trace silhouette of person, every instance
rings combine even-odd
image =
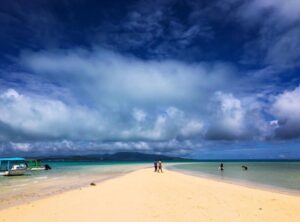
[[[248,170],[248,167],[244,165],[242,167],[245,171]]]
[[[162,162],[160,161],[158,161],[158,172],[159,172],[163,173],[162,166]]]
[[[158,163],[155,159],[154,164],[154,172],[157,172],[158,170]]]
[[[223,171],[224,169],[224,164],[222,162],[219,167],[219,170]]]

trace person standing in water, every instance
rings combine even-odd
[[[219,167],[219,170],[223,171],[224,169],[224,164],[222,162]]]
[[[163,173],[162,166],[162,162],[160,161],[158,161],[158,172],[159,172]]]
[[[158,170],[158,163],[155,159],[154,164],[154,172],[157,172]]]

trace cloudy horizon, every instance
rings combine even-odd
[[[40,1],[30,0],[26,4],[21,1],[0,2],[0,22],[2,29],[0,36],[0,155],[7,156],[19,155],[34,156],[111,153],[122,151],[132,151],[161,154],[193,158],[212,159],[220,158],[229,159],[283,159],[300,158],[300,37],[300,2],[296,0],[279,1],[275,0],[243,1],[239,0],[211,1],[168,0],[154,1],[89,1]]]

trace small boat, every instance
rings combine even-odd
[[[26,173],[27,169],[27,165],[25,160],[26,159],[17,157],[15,158],[0,158],[0,175],[9,176],[19,175],[23,175]]]
[[[29,160],[26,160],[27,165],[29,170],[35,171],[36,170],[49,170],[52,168],[47,164],[44,165],[41,160],[31,159],[27,159]]]

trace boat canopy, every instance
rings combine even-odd
[[[18,164],[22,163],[26,164],[26,163],[24,158],[17,157],[13,157],[15,158],[0,158],[0,172],[6,171],[10,170],[13,166],[14,164]]]
[[[0,161],[19,161],[26,160],[24,158],[16,157],[12,158],[0,158]]]

